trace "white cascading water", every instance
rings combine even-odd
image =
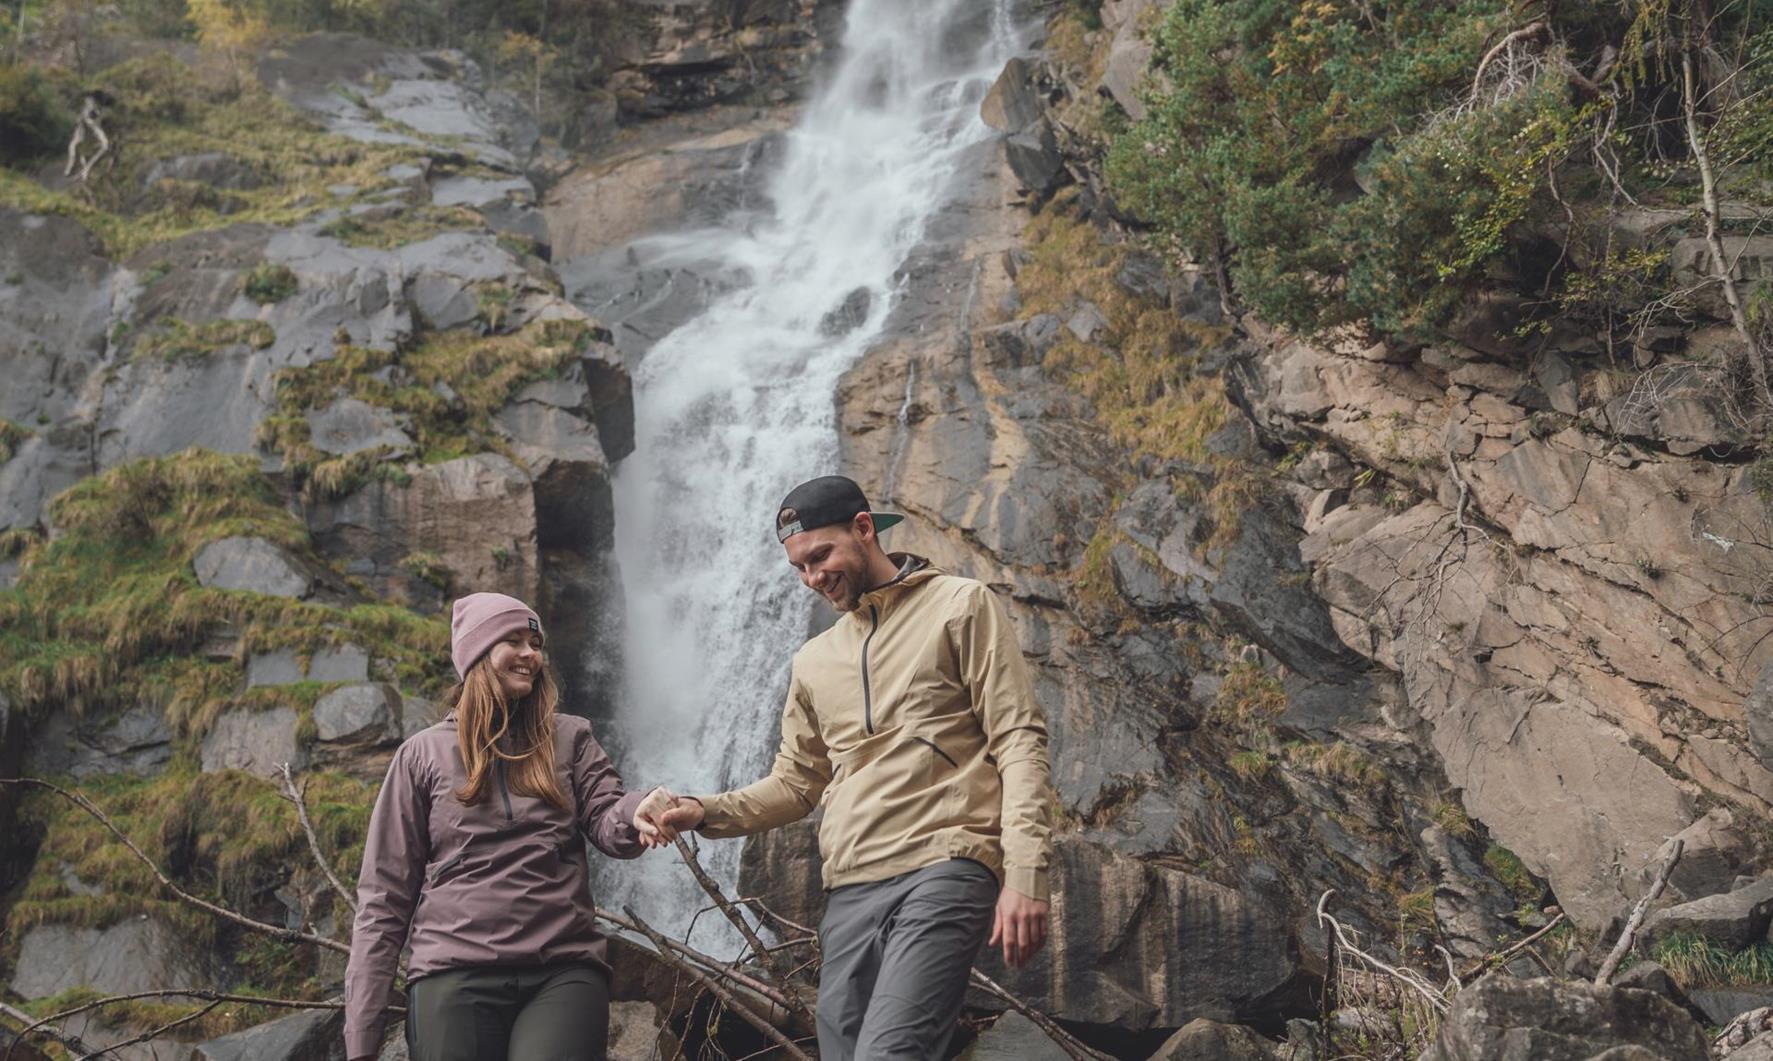
[[[708,793],[761,778],[772,760],[790,658],[805,638],[815,598],[796,579],[770,529],[778,500],[799,480],[833,471],[838,460],[834,394],[838,379],[879,336],[892,305],[897,274],[951,194],[962,158],[991,134],[977,114],[984,91],[1017,47],[1008,0],[853,0],[837,65],[790,135],[781,167],[768,181],[772,212],[725,227],[645,241],[651,263],[669,265],[674,254],[740,278],[739,285],[650,348],[636,374],[637,446],[616,477],[617,551],[625,600],[627,693],[619,713],[623,774],[633,784],[666,783],[681,792]],[[668,851],[600,873],[599,902],[614,911],[629,903],[664,930],[681,934],[706,899],[676,857]],[[740,840],[705,843],[702,860],[729,888],[736,879]],[[820,323],[861,289],[869,294],[865,319],[836,339]],[[725,951],[731,940],[715,916],[697,922],[695,943]]]

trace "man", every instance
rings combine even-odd
[[[1024,659],[1002,604],[978,581],[942,574],[921,557],[883,552],[877,535],[904,517],[871,511],[857,483],[830,475],[804,483],[787,495],[776,516],[777,534],[801,580],[843,613],[834,626],[806,643],[795,655],[777,759],[764,780],[720,795],[682,798],[662,789],[650,795],[635,814],[669,840],[678,829],[697,828],[710,838],[748,835],[799,820],[824,801],[820,843],[828,905],[820,930],[823,959],[817,1010],[820,1055],[825,1059],[940,1058],[951,1035],[975,956],[987,937],[1011,965],[1023,964],[1046,939],[1049,853],[1047,732]]]

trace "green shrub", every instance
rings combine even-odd
[[[0,65],[0,161],[11,165],[55,152],[67,142],[71,127],[71,117],[47,78],[37,70],[14,64]]]
[[[286,265],[264,262],[255,267],[247,276],[243,284],[243,290],[246,296],[263,305],[276,304],[294,294],[298,286],[297,276]]]
[[[1740,951],[1733,952],[1711,939],[1691,933],[1676,933],[1658,942],[1653,949],[1653,956],[1683,988],[1720,987],[1773,984],[1773,945],[1759,940]]]

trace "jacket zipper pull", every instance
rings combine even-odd
[[[868,650],[872,638],[878,629],[878,607],[870,603],[871,629],[863,643],[861,654],[861,664],[864,699],[864,713],[865,733],[871,736],[874,732],[872,718],[870,677],[868,667]]]

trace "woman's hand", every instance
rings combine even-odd
[[[692,797],[680,797],[666,787],[660,786],[648,794],[635,810],[633,824],[646,847],[658,847],[674,843],[681,829],[692,829],[699,825],[703,816],[701,802]]]

